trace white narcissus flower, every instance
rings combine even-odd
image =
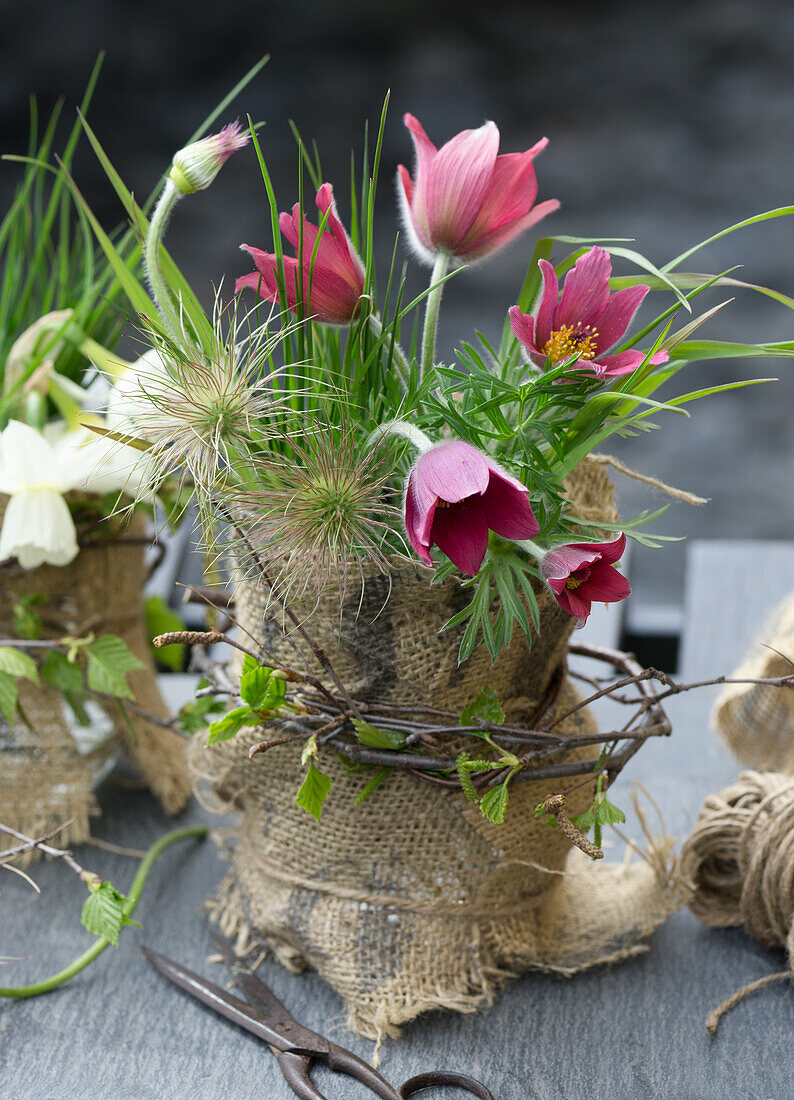
[[[129,366],[114,384],[108,397],[106,412],[107,427],[115,432],[145,439],[147,426],[151,423],[152,415],[158,403],[173,387],[173,378],[159,351],[152,347]]]
[[[48,426],[44,434],[21,422],[12,419],[0,435],[0,492],[9,495],[0,532],[0,561],[15,557],[24,569],[33,569],[43,564],[66,565],[76,557],[78,550],[75,526],[63,494],[74,490],[101,494],[130,489],[130,467],[127,459],[86,428],[68,431],[63,423]]]

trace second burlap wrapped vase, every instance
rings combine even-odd
[[[771,770],[794,775],[794,692],[769,685],[745,682],[725,685],[714,708],[714,723],[734,755],[743,765],[759,770]],[[791,675],[794,669],[794,593],[789,593],[764,625],[761,635],[732,675],[732,679],[744,680],[775,679]]]
[[[250,761],[246,735],[207,748],[202,737],[194,739],[189,760],[200,791],[220,811],[239,811],[237,825],[225,832],[231,868],[212,905],[213,918],[242,946],[265,942],[291,971],[313,966],[344,998],[349,1028],[372,1039],[398,1035],[399,1027],[432,1007],[469,1011],[488,1005],[504,980],[533,967],[566,974],[625,956],[680,903],[664,859],[634,868],[593,866],[583,857],[566,867],[571,848],[563,833],[535,818],[535,806],[554,789],[554,780],[513,783],[505,823],[493,824],[459,791],[441,790],[397,769],[361,806],[354,803],[368,777],[352,771],[331,753],[323,753],[321,766],[334,782],[319,823],[294,802],[304,773],[295,745],[282,745]],[[461,667],[457,662],[459,634],[439,630],[468,598],[453,579],[431,588],[426,570],[403,565],[388,578],[375,575],[366,582],[362,606],[357,594],[341,612],[333,598],[320,602],[306,624],[353,697],[405,705],[423,703],[459,712],[488,684],[499,695],[509,724],[528,724],[555,677],[563,675],[552,713],[565,712],[579,700],[564,673],[566,645],[575,623],[546,590],[537,589],[541,626],[530,651],[521,635],[493,665],[482,647]],[[267,594],[248,579],[239,581],[235,599],[237,621],[277,659],[295,665],[295,652],[263,614]],[[579,515],[613,520],[612,487],[602,470],[580,470],[570,491]],[[591,715],[582,708],[563,722],[565,734],[597,732]],[[580,813],[593,801],[590,783],[570,794],[570,813]]]
[[[0,715],[0,820],[28,836],[38,837],[62,825],[57,841],[63,845],[76,845],[89,837],[89,817],[98,811],[93,788],[120,751],[127,753],[167,812],[176,813],[184,807],[190,793],[183,741],[175,732],[157,725],[129,710],[125,721],[116,702],[87,704],[91,725],[80,727],[60,692],[43,682],[38,686],[21,679],[18,697],[28,724],[18,719],[11,727]],[[145,578],[143,524],[136,521],[124,533],[86,546],[70,564],[58,567],[47,564],[29,572],[10,562],[0,570],[0,634],[12,637],[13,608],[23,597],[39,593],[45,598],[36,605],[44,639],[117,634],[146,667],[128,674],[137,707],[155,717],[168,718],[168,710],[160,694],[144,627],[143,586]],[[16,844],[12,837],[0,836],[0,849]],[[24,858],[29,862],[38,856],[35,850]]]

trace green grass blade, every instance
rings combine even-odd
[[[794,215],[794,206],[778,208],[751,217],[722,230],[703,241],[693,246],[666,264],[661,270],[666,273],[670,272],[682,262],[704,247],[725,236],[745,227],[779,217]]]

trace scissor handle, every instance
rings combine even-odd
[[[405,1082],[399,1090],[400,1100],[404,1100],[422,1090],[433,1087],[456,1087],[466,1091],[482,1100],[495,1100],[494,1096],[486,1086],[468,1075],[450,1071],[431,1071],[414,1076]]]
[[[279,1052],[272,1048],[285,1081],[300,1100],[327,1100],[324,1096],[311,1081],[310,1072],[312,1063],[310,1058],[290,1052]]]

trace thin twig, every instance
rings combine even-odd
[[[28,837],[9,826],[0,822],[0,830],[23,842],[21,849],[17,847],[17,852],[27,850],[37,849],[52,858],[60,859],[75,872],[84,883],[91,881],[100,881],[98,876],[91,872],[85,870],[74,858],[71,851],[67,849],[57,849],[45,843],[43,838],[36,839]],[[3,853],[3,857],[7,857],[7,853]],[[58,831],[66,826],[61,826]]]

